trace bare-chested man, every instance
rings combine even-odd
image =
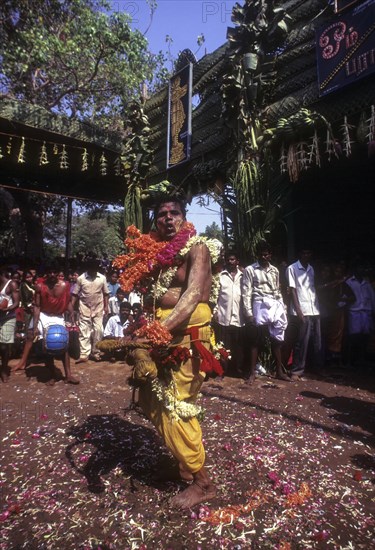
[[[211,286],[211,259],[208,247],[203,242],[193,244],[180,265],[170,286],[158,303],[157,318],[173,335],[173,343],[189,348],[197,337],[208,350],[209,343],[211,311],[208,304]],[[173,497],[171,504],[176,507],[185,509],[215,497],[216,490],[208,475],[205,465],[205,452],[202,442],[202,435],[199,422],[196,417],[171,421],[168,412],[152,390],[148,383],[140,388],[140,404],[145,412],[153,422],[179,464],[181,477],[192,482],[185,490]],[[182,365],[179,371],[172,373],[177,389],[178,399],[194,404],[206,374],[200,370],[201,359],[194,353],[192,358]],[[171,241],[185,221],[185,207],[183,203],[170,201],[161,203],[156,209],[155,216],[156,227],[160,238],[165,241]]]
[[[46,268],[46,276],[45,281],[36,285],[33,312],[33,318],[30,324],[27,338],[22,356],[18,364],[16,365],[15,370],[25,370],[28,357],[34,341],[39,338],[42,338],[44,330],[50,325],[60,324],[65,326],[63,315],[67,310],[73,316],[73,309],[70,296],[70,287],[69,283],[58,278],[58,271],[52,267]],[[72,376],[70,366],[70,359],[68,349],[66,349],[62,356],[63,365],[65,373],[65,383],[78,384],[80,381]],[[47,356],[46,365],[49,369],[51,373],[51,379],[49,384],[53,385],[57,378],[58,373],[55,368],[52,356]]]

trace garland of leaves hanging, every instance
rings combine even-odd
[[[228,38],[229,42],[227,71],[223,78],[222,93],[224,106],[223,113],[226,124],[233,130],[233,149],[229,152],[232,166],[232,175],[231,182],[235,195],[232,212],[228,215],[232,218],[235,240],[242,245],[245,253],[254,256],[258,240],[265,238],[273,231],[280,219],[281,201],[286,192],[283,186],[283,178],[275,176],[274,163],[264,136],[266,129],[265,108],[269,101],[274,83],[274,61],[276,48],[284,39],[288,30],[289,17],[283,9],[274,7],[271,0],[246,0],[244,6],[235,5],[232,14],[232,20],[237,26],[228,30]]]
[[[153,152],[149,144],[150,129],[147,116],[144,114],[143,105],[139,102],[133,102],[129,109],[129,113],[126,122],[126,132],[121,157],[122,167],[127,189],[124,204],[124,219],[125,227],[135,225],[138,229],[143,230],[143,224],[141,202],[141,194],[149,168],[152,162]]]
[[[79,169],[83,172],[96,169],[99,174],[104,177],[109,175],[109,162],[107,157],[107,153],[103,150],[99,156],[94,153],[89,153],[86,147],[83,148],[64,144],[60,144],[23,136],[14,136],[0,132],[0,160],[5,158],[18,164],[22,164],[37,165],[43,168],[51,164],[56,168],[63,170],[71,170],[75,171]],[[113,162],[111,169],[112,174],[118,177],[120,174],[121,165],[119,156]],[[77,150],[79,151],[80,159],[79,167],[77,165]],[[39,153],[35,153],[35,148],[39,148]]]

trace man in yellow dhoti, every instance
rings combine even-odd
[[[210,325],[211,311],[208,305],[212,283],[211,264],[218,254],[216,246],[206,239],[196,236],[193,226],[185,221],[185,205],[179,201],[170,200],[159,204],[155,212],[155,220],[157,232],[156,242],[161,242],[162,246],[156,256],[158,262],[150,266],[156,280],[153,290],[157,306],[156,317],[163,327],[171,333],[172,339],[170,346],[171,354],[175,346],[191,349],[191,357],[185,358],[178,370],[171,370],[167,383],[159,378],[156,366],[141,350],[138,360],[138,377],[149,380],[140,387],[139,402],[144,411],[154,424],[179,464],[182,479],[193,481],[188,488],[175,496],[171,501],[172,505],[181,508],[187,508],[214,497],[216,493],[215,486],[209,478],[205,465],[205,452],[202,441],[202,433],[197,416],[199,409],[195,403],[206,373],[211,371],[222,372],[219,363],[209,351],[211,330]],[[137,378],[137,357],[134,357],[136,364],[135,375]],[[143,335],[147,338],[147,329]]]

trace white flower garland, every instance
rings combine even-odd
[[[218,260],[221,253],[216,241],[202,236],[192,236],[187,242],[185,246],[179,252],[177,256],[183,258],[195,244],[205,244],[209,251],[212,264],[215,264]],[[172,266],[165,271],[161,272],[157,280],[152,287],[154,298],[157,300],[161,298],[168,290],[177,272],[178,266]],[[210,299],[210,302],[215,302],[215,296],[218,289],[214,283],[214,276],[213,278],[213,282]]]
[[[168,412],[168,414],[172,421],[186,420],[194,417],[203,415],[203,408],[195,404],[180,400],[177,399],[178,390],[175,381],[172,379],[168,386],[164,385],[157,377],[151,381],[152,390],[155,394],[159,402],[161,402]]]

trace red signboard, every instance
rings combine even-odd
[[[320,96],[326,95],[362,78],[366,77],[375,72],[375,0],[368,0],[349,12],[345,12],[316,30],[317,66],[318,70],[319,92]]]

